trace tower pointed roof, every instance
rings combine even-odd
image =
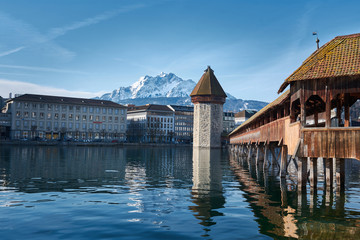
[[[227,96],[224,91],[214,74],[214,71],[208,66],[201,78],[193,90],[190,95],[191,97],[198,96],[208,96],[221,97],[226,98]]]

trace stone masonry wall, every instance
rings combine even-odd
[[[199,103],[195,103],[194,106],[194,121],[193,144],[194,147],[199,147],[216,148],[221,147],[221,135],[223,127],[222,128],[223,114],[223,107],[221,104]]]

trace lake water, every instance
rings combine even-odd
[[[346,193],[323,190],[321,177],[318,192],[298,195],[296,189],[296,178],[290,176],[286,181],[281,181],[277,175],[277,169],[271,169],[264,173],[243,161],[223,150],[200,150],[187,147],[166,148],[104,147],[6,146],[0,146],[0,227],[1,239],[274,239],[291,238],[314,239],[357,239],[360,235],[360,162],[347,160],[346,167]]]

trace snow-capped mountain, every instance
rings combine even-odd
[[[184,80],[172,73],[162,73],[154,77],[148,76],[141,77],[138,81],[127,87],[120,87],[95,99],[99,99],[108,100],[122,104],[129,104],[142,105],[150,103],[151,104],[161,104],[165,105],[169,104],[184,105],[192,105],[190,95],[196,84],[193,80]],[[230,111],[239,111],[245,109],[254,109],[258,110],[265,106],[267,103],[256,101],[249,101],[237,99],[228,93],[226,93],[228,97],[223,110]]]
[[[139,80],[130,86],[126,87],[121,87],[118,89],[114,90],[110,93],[107,93],[100,97],[100,99],[113,100],[111,101],[117,102],[120,100],[142,98],[174,97],[187,97],[194,87],[196,83],[191,80],[184,80],[178,77],[172,73],[167,74],[162,72],[160,75],[154,77],[148,76],[141,77]]]
[[[121,87],[118,89],[114,90],[110,93],[107,93],[101,96],[100,99],[109,100],[116,102],[127,99],[147,98],[174,97],[189,97],[189,95],[195,86],[197,84],[192,80],[184,80],[172,73],[167,74],[162,72],[161,74],[154,77],[150,76],[146,76],[142,77],[136,82],[130,86],[126,87]],[[227,93],[228,94],[228,98],[235,99],[234,97]]]

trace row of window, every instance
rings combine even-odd
[[[149,117],[147,118],[148,122],[161,122],[161,123],[165,122],[172,123],[173,121],[173,119],[171,118],[155,117]]]
[[[83,140],[87,139],[91,140],[92,139],[101,139],[99,138],[106,139],[112,139],[116,138],[119,139],[124,139],[126,135],[122,134],[114,133],[109,133],[105,134],[97,132],[93,133],[92,132],[84,133],[85,132],[79,133],[75,133],[70,132],[66,133],[66,138],[68,138],[83,139]],[[43,138],[50,139],[59,139],[60,135],[57,133],[53,133],[53,134],[40,131],[35,134],[40,138],[43,139]],[[23,138],[27,139],[31,137],[36,137],[34,136],[30,136],[34,134],[33,133],[28,131],[15,131],[14,136],[15,139]]]
[[[37,126],[35,121],[32,121],[31,124],[32,127],[38,127],[41,129],[45,127],[46,124],[46,128],[51,128],[52,126],[55,128],[64,128],[68,127],[70,129],[80,129],[80,127],[85,130],[88,129],[93,129],[100,130],[98,129],[109,130],[119,130],[119,125],[115,125],[109,124],[108,125],[104,124],[98,124],[88,123],[90,124],[82,123],[83,124],[77,123],[74,124],[71,122],[67,124],[64,122],[58,123],[60,122],[54,122],[52,125],[52,122],[46,122],[40,121],[38,126]],[[30,125],[29,121],[22,121],[24,128],[28,128]],[[21,121],[18,119],[15,123],[16,127],[20,127]],[[124,124],[120,124],[120,130],[124,130]]]
[[[119,121],[119,117],[117,116],[113,117],[113,116],[85,115],[72,114],[72,113],[68,114],[64,113],[47,113],[46,116],[47,119],[51,119],[53,118],[56,120],[60,119],[65,121],[68,117],[68,120],[74,120],[79,121],[80,119],[83,121],[88,121],[86,120],[93,121],[98,121],[107,122],[105,121],[112,122],[114,119],[114,123]],[[38,115],[41,120],[45,118],[45,113],[43,112],[39,112],[41,113],[37,114],[37,112],[30,112],[32,113],[27,112],[23,112],[23,114],[19,111],[16,112],[16,117],[19,118],[23,117],[24,118],[29,118],[31,114],[31,118],[37,118]],[[120,119],[122,123],[123,122],[125,121],[125,117],[121,117]]]
[[[165,128],[172,129],[172,124],[162,123],[148,123],[148,127],[151,128]]]
[[[191,127],[175,127],[175,132],[182,131],[188,131],[192,132],[193,130],[193,128]]]
[[[39,103],[41,104],[35,103],[31,103],[23,102],[25,103],[17,102],[16,105],[17,108],[21,108],[22,104],[25,110],[26,109],[46,109],[49,111],[53,110],[58,111],[62,110],[63,111],[74,111],[78,112],[82,111],[84,113],[88,113],[86,112],[92,113],[113,114],[118,115],[120,111],[121,115],[125,114],[125,110],[123,109],[103,108],[97,107],[79,106],[65,105],[49,104]]]

